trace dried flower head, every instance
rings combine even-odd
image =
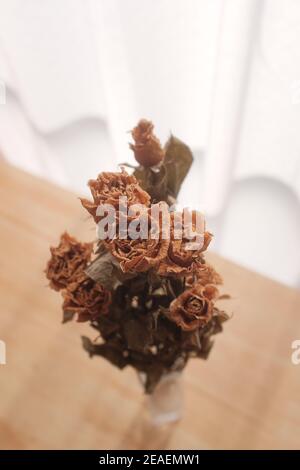
[[[192,331],[203,327],[211,320],[213,313],[213,299],[217,298],[218,294],[218,291],[216,287],[212,285],[203,286],[199,284],[185,291],[170,304],[168,318],[173,321],[185,331]]]
[[[80,199],[83,206],[93,217],[96,223],[101,219],[96,213],[98,206],[102,204],[109,204],[118,210],[121,197],[127,197],[127,202],[128,206],[135,204],[142,204],[146,206],[150,205],[150,197],[148,193],[142,189],[134,175],[129,175],[124,169],[120,172],[104,172],[98,175],[97,180],[90,180],[88,183],[93,198],[93,202],[86,199]]]
[[[162,237],[162,232],[160,224],[151,215],[151,211],[149,210],[142,213],[134,219],[135,225],[141,227],[140,235],[136,238],[133,238],[129,230],[126,238],[116,238],[110,241],[107,245],[114,257],[120,262],[120,266],[123,272],[128,273],[134,273],[145,272],[152,268],[157,267],[162,260],[166,257],[169,245],[169,240]],[[130,222],[134,222],[132,218]]]
[[[59,246],[55,247],[50,247],[51,257],[47,265],[45,272],[46,272],[46,276],[50,281],[50,287],[56,290],[60,290],[66,288],[69,283],[71,283],[79,271],[82,271],[90,260],[93,249],[93,243],[82,243],[77,241],[77,240],[66,232],[61,235]]]
[[[208,263],[204,262],[204,263],[198,265],[198,267],[192,275],[186,277],[186,285],[191,287],[196,283],[202,284],[204,286],[208,284],[212,284],[217,285],[223,284],[222,276],[217,272],[213,266]]]
[[[176,232],[176,220],[183,220],[183,215],[179,213],[171,213],[170,242],[167,256],[161,263],[158,269],[158,273],[162,276],[187,276],[197,271],[203,262],[202,254],[207,248],[212,238],[212,234],[206,231],[201,231],[197,232],[196,218],[201,214],[193,210],[190,214],[191,227],[195,235],[194,239],[185,235],[185,230],[184,223],[182,223],[183,230],[181,239],[177,239]],[[198,237],[201,243],[196,242]],[[204,225],[204,218],[203,220],[203,227]]]
[[[64,300],[63,307],[63,311],[69,314],[77,314],[78,316],[77,321],[82,322],[95,320],[99,316],[102,314],[107,314],[108,312],[111,301],[111,295],[110,291],[106,290],[101,284],[97,283],[89,277],[83,272],[70,284],[69,284],[63,294]]]
[[[152,122],[145,119],[141,119],[138,124],[131,132],[133,138],[136,144],[130,144],[130,148],[134,151],[135,158],[139,164],[145,167],[149,167],[157,165],[164,159],[165,152],[161,146],[159,139],[153,134],[153,126]]]

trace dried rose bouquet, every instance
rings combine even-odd
[[[46,275],[50,282],[50,287],[62,293],[63,301],[63,323],[75,318],[79,322],[90,322],[91,326],[99,332],[95,341],[82,336],[83,346],[90,356],[102,356],[121,369],[129,364],[145,376],[145,391],[151,394],[162,377],[171,372],[182,370],[190,357],[207,358],[212,345],[212,336],[222,331],[222,323],[229,317],[215,305],[220,296],[217,286],[223,282],[212,266],[206,263],[204,255],[213,235],[206,231],[203,215],[196,211],[177,211],[174,204],[182,183],[192,163],[193,158],[190,150],[184,143],[172,136],[163,148],[153,132],[153,124],[142,119],[132,131],[134,143],[130,145],[139,164],[130,176],[123,168],[120,172],[99,174],[97,179],[88,181],[92,200],[81,199],[81,203],[93,218],[97,228],[97,241],[93,243],[81,243],[67,233],[62,234],[58,247],[51,247],[51,256],[46,269]]]

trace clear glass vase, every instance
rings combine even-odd
[[[173,372],[169,372],[163,375],[159,382],[152,393],[145,396],[145,403],[148,415],[153,425],[160,426],[169,423],[175,422],[181,419],[183,411],[183,388],[182,371],[175,371]],[[145,375],[142,373],[138,373],[139,379],[143,385],[145,382]]]

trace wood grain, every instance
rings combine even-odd
[[[226,289],[234,296],[225,306],[234,316],[225,326],[225,332],[217,337],[209,361],[192,360],[185,371],[185,416],[178,424],[154,430],[144,412],[143,397],[133,369],[126,369],[121,372],[100,358],[89,359],[81,347],[80,335],[86,334],[91,337],[95,334],[88,326],[76,323],[61,325],[60,295],[48,289],[43,272],[49,253],[49,245],[57,243],[59,235],[65,229],[86,241],[95,237],[93,222],[87,217],[75,195],[0,163],[0,237],[1,242],[0,279],[1,310],[0,317],[0,339],[7,343],[7,365],[0,365],[0,448],[5,449],[136,449],[173,449],[177,448],[220,449],[300,448],[300,367],[291,364],[291,342],[300,337],[300,296],[298,292],[213,255],[209,256],[226,280]]]

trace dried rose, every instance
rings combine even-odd
[[[136,227],[140,226],[143,231],[134,238],[130,230],[130,225],[129,223],[127,238],[120,238],[116,237],[106,245],[116,259],[120,262],[120,267],[124,273],[130,273],[145,272],[152,268],[156,267],[167,255],[169,244],[169,239],[163,239],[162,234],[161,227],[151,215],[151,210],[144,212],[134,219],[130,219],[130,223],[134,221]]]
[[[135,176],[129,174],[124,170],[121,172],[104,172],[98,175],[97,180],[90,180],[88,183],[93,198],[93,202],[86,199],[81,199],[81,203],[86,210],[92,215],[96,223],[102,218],[96,215],[96,212],[99,205],[104,204],[109,204],[117,210],[119,209],[120,197],[127,197],[127,202],[128,206],[135,204],[142,204],[146,206],[150,205],[150,195],[141,188]]]
[[[141,119],[138,124],[131,132],[133,138],[136,144],[130,144],[130,148],[134,151],[135,158],[139,164],[145,167],[149,167],[157,165],[164,159],[165,153],[161,146],[159,139],[153,134],[153,126],[152,122],[145,119]]]
[[[218,291],[216,287],[212,285],[203,286],[199,284],[185,291],[170,304],[168,318],[174,322],[185,331],[192,331],[205,326],[212,318],[214,305],[212,300],[218,297]]]
[[[68,284],[72,282],[77,273],[85,268],[87,264],[90,260],[93,249],[93,243],[80,243],[66,232],[61,235],[59,246],[55,247],[50,247],[51,257],[47,265],[45,272],[46,272],[46,276],[50,281],[50,287],[55,290],[59,290],[67,287]]]
[[[199,263],[198,269],[191,275],[186,278],[186,285],[191,286],[193,286],[195,282],[203,285],[212,284],[219,285],[223,283],[222,277],[220,275],[213,267],[213,266],[205,262],[206,263],[200,264]]]
[[[66,289],[63,293],[64,300],[63,307],[63,311],[69,313],[78,315],[77,321],[82,322],[94,320],[102,314],[107,314],[108,312],[111,301],[111,295],[110,291],[106,290],[101,284],[97,283],[89,277],[83,272],[72,283],[68,285]]]
[[[187,276],[199,270],[203,261],[202,253],[206,250],[212,238],[212,234],[197,227],[196,220],[197,217],[202,217],[203,227],[204,229],[204,221],[203,216],[194,210],[190,215],[191,228],[196,235],[194,238],[189,238],[186,231],[189,228],[184,226],[183,214],[177,213],[171,213],[170,242],[167,256],[161,263],[158,269],[158,273],[162,276]],[[176,221],[182,221],[182,224],[181,238],[177,239],[179,237],[176,233]],[[197,236],[202,241],[197,243]]]

